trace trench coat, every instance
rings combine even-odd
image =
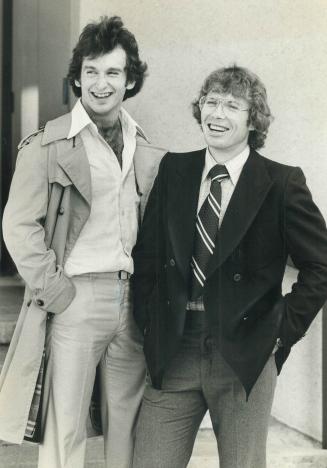
[[[91,178],[88,160],[82,140],[79,135],[71,139],[67,139],[71,121],[70,113],[47,123],[44,129],[24,140],[19,149],[16,169],[3,219],[3,233],[6,244],[20,274],[26,283],[24,300],[4,364],[0,378],[0,439],[13,443],[22,443],[24,436],[34,394],[37,394],[36,385],[42,361],[48,316],[64,311],[74,298],[75,292],[72,282],[64,273],[63,266],[89,216],[92,201]],[[139,130],[134,158],[134,165],[137,188],[140,195],[140,219],[142,218],[147,198],[157,172],[159,162],[165,151],[150,144]]]

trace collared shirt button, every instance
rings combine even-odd
[[[241,281],[242,277],[243,276],[239,273],[235,273],[233,276],[233,278],[234,282],[238,282]]]
[[[64,207],[62,206],[60,206],[59,211],[58,210],[59,215],[63,215],[65,211]]]
[[[173,268],[175,265],[175,260],[172,258],[171,258],[169,264],[170,262],[170,264]]]
[[[41,299],[37,299],[36,302],[37,305],[41,307],[44,306],[44,301]]]

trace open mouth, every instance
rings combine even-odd
[[[93,96],[97,99],[105,99],[109,97],[114,93],[110,92],[101,92],[103,93],[95,92],[91,92],[92,96]]]
[[[230,128],[221,125],[210,123],[209,122],[208,127],[211,132],[224,133],[230,130],[228,129]]]

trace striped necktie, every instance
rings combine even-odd
[[[226,167],[222,165],[216,165],[211,168],[208,174],[211,179],[210,191],[208,196],[201,207],[197,216],[196,223],[196,228],[194,252],[191,264],[192,269],[191,292],[191,301],[195,301],[202,293],[206,277],[206,273],[209,262],[215,248],[215,244],[219,227],[219,222],[221,206],[221,181],[229,177]]]

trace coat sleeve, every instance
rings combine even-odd
[[[134,315],[137,325],[143,333],[150,322],[150,313],[148,305],[151,296],[158,284],[158,273],[160,270],[160,259],[162,259],[164,242],[163,240],[164,228],[163,222],[164,212],[163,194],[165,185],[165,167],[166,155],[161,161],[158,173],[148,199],[141,228],[136,245],[133,251],[134,265],[134,273],[132,279],[134,303]]]
[[[10,190],[8,201],[4,211],[3,222],[3,235],[7,248],[15,263],[18,271],[32,292],[32,298],[39,307],[47,312],[60,313],[69,305],[75,294],[75,289],[70,279],[65,276],[61,267],[57,266],[55,253],[45,245],[45,232],[43,228],[47,212],[49,194],[48,175],[47,148],[40,145],[40,134],[27,145],[22,148],[18,154],[17,163]]]
[[[286,247],[295,266],[299,270],[297,281],[293,284],[291,292],[285,295],[285,312],[281,327],[281,333],[280,337],[283,345],[290,347],[303,336],[318,312],[322,308],[327,297],[327,234],[325,222],[319,210],[313,201],[302,171],[298,168],[294,168],[289,177],[285,193],[284,214],[284,223]]]

